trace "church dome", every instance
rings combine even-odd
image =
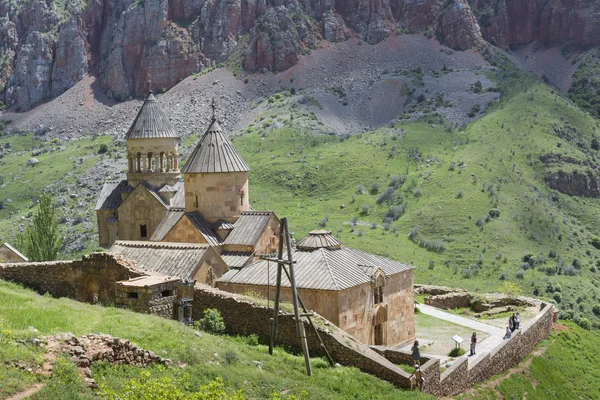
[[[175,128],[159,105],[154,95],[150,93],[141,108],[126,135],[126,139],[142,139],[165,138],[180,138],[176,132]]]
[[[213,118],[212,122],[188,160],[182,170],[183,174],[196,173],[233,172],[246,172],[251,169],[237,152],[218,124],[216,118]]]
[[[301,251],[312,251],[321,248],[325,248],[331,250],[337,250],[341,249],[341,242],[334,238],[331,231],[323,230],[313,230],[306,236],[299,240],[296,244],[296,248]]]

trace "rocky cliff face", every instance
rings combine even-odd
[[[88,73],[96,73],[103,89],[109,96],[118,99],[144,95],[150,85],[154,89],[168,89],[185,77],[204,68],[224,61],[235,52],[240,52],[243,66],[247,71],[284,70],[297,63],[299,55],[317,46],[321,39],[337,42],[356,37],[373,44],[382,41],[399,27],[412,31],[434,29],[449,46],[459,49],[470,48],[482,42],[479,28],[466,1],[457,0],[441,14],[442,4],[440,0],[116,0],[65,0],[34,0],[25,4],[11,0],[0,0],[0,100],[27,109],[47,98],[58,96]]]
[[[503,47],[513,44],[522,45],[538,40],[549,46],[558,45],[565,43],[575,46],[584,47],[600,45],[600,10],[595,0],[507,0],[503,1],[489,0],[469,0],[472,8],[477,17],[484,38],[491,43]]]
[[[493,3],[489,0],[369,0],[86,0],[34,0],[27,2],[0,0],[0,100],[27,109],[47,98],[58,96],[88,73],[96,73],[104,91],[111,97],[118,99],[144,95],[151,85],[154,90],[168,89],[190,74],[224,61],[237,51],[244,68],[249,71],[284,70],[296,63],[300,55],[317,46],[321,39],[335,42],[357,37],[371,44],[380,42],[399,28],[411,32],[429,29],[445,44],[455,49],[466,49],[481,46],[484,38],[500,45],[527,43],[538,38],[549,44],[570,39],[574,45],[586,46],[600,43],[599,12],[592,5],[593,0],[552,0],[546,4],[540,0],[509,0]]]

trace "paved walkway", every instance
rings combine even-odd
[[[424,314],[476,330],[485,332],[489,334],[487,338],[477,344],[476,349],[476,356],[468,357],[469,361],[469,364],[473,364],[480,358],[502,343],[505,330],[494,326],[446,312],[431,306],[419,303],[418,308]],[[468,351],[470,347],[470,337],[464,339],[467,342],[464,348]],[[462,357],[467,357],[466,355]]]

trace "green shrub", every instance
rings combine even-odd
[[[237,353],[233,351],[227,351],[224,357],[227,365],[230,365],[235,364],[239,361],[239,357]]]
[[[499,209],[495,208],[492,208],[488,213],[488,215],[492,218],[498,218],[500,215],[500,213]]]
[[[98,154],[105,154],[108,150],[108,148],[106,144],[101,144],[99,150],[98,149]]]
[[[246,339],[247,344],[251,346],[258,346],[259,342],[259,338],[258,335],[254,334],[250,334]]]
[[[553,298],[557,303],[561,303],[562,299],[562,296],[560,292],[555,292],[553,296]]]
[[[465,354],[466,352],[464,349],[460,348],[453,348],[448,354],[449,357],[459,357]]]
[[[370,193],[373,194],[379,193],[378,192],[380,187],[380,183],[378,182],[373,182],[371,185],[370,189]]]
[[[597,249],[599,249],[600,251],[600,237],[596,236],[594,236],[591,241],[590,244]]]
[[[188,378],[173,379],[168,377],[163,377],[151,379],[149,371],[141,371],[139,378],[134,378],[126,382],[123,386],[122,390],[118,390],[109,389],[105,386],[101,384],[99,392],[100,398],[110,400],[152,400],[156,399],[167,400],[181,400],[185,399],[194,400],[210,400],[214,399],[227,400],[242,400],[246,398],[241,394],[241,390],[233,393],[226,391],[223,379],[219,377],[205,385],[199,387],[198,390],[191,393],[184,392],[182,388],[189,386]]]
[[[581,318],[578,323],[583,329],[590,330],[592,326],[591,322],[586,318]]]
[[[219,311],[213,308],[209,308],[204,311],[204,317],[198,321],[195,325],[199,328],[207,332],[218,334],[223,333],[226,328],[224,321]]]

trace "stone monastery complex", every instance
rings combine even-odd
[[[236,151],[214,116],[210,124],[184,166],[180,169],[178,149],[181,138],[151,93],[145,101],[126,135],[127,145],[128,169],[126,180],[104,183],[96,205],[100,245],[117,254],[138,262],[139,267],[150,272],[195,281],[235,293],[257,293],[266,297],[274,298],[276,266],[259,260],[259,255],[276,253],[280,221],[272,211],[255,211],[250,208],[248,182],[248,165]],[[401,345],[414,340],[413,267],[377,256],[344,247],[328,231],[314,231],[298,242],[294,254],[298,290],[306,305],[366,344],[381,345]],[[283,279],[282,300],[291,301],[290,282]]]

